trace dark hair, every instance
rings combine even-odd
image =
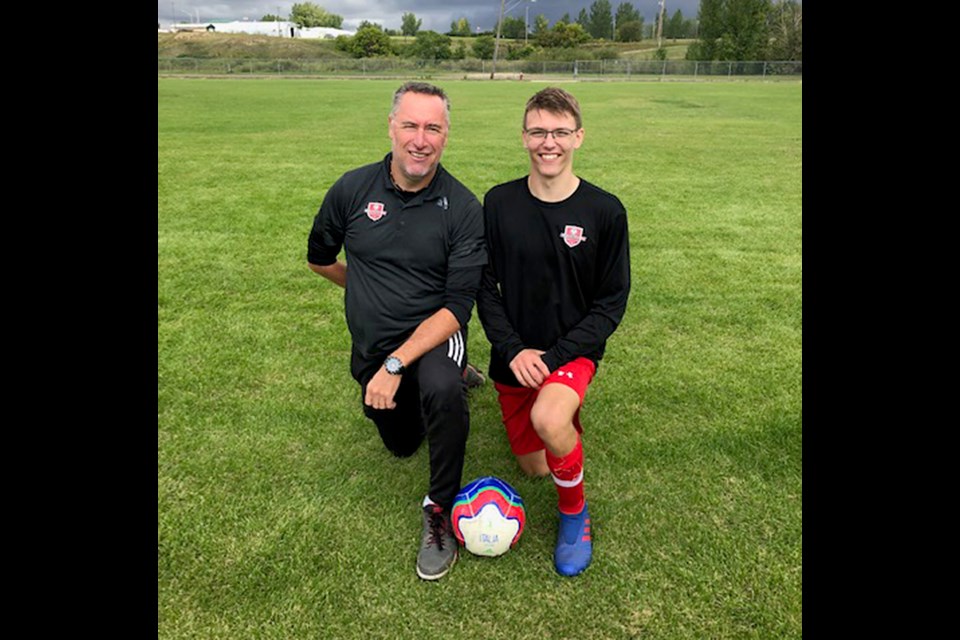
[[[394,92],[392,108],[390,114],[391,116],[395,115],[397,109],[401,98],[405,94],[409,92],[440,97],[444,101],[447,124],[449,127],[450,121],[450,101],[443,89],[434,85],[423,82],[410,81],[405,83]]]
[[[523,127],[526,128],[526,115],[533,110],[545,110],[556,115],[570,114],[574,118],[578,131],[582,126],[582,122],[580,106],[575,97],[563,89],[555,87],[548,87],[536,93],[527,101],[523,119]]]

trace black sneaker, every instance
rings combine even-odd
[[[483,385],[486,379],[474,366],[468,363],[466,366],[463,376],[465,382],[468,389],[479,387]]]
[[[449,517],[439,505],[431,504],[423,508],[423,530],[420,549],[418,553],[416,567],[418,576],[425,580],[436,580],[444,576],[450,569],[456,561],[458,556],[458,544],[452,532]]]

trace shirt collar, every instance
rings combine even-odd
[[[446,185],[447,181],[443,179],[446,173],[442,163],[438,163],[437,169],[431,181],[427,187],[417,193],[417,196],[422,196],[423,201],[434,200],[446,195]],[[395,186],[390,176],[390,169],[392,157],[392,151],[386,154],[382,166],[383,179],[385,188],[395,191],[399,191],[398,187]]]

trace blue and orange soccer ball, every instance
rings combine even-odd
[[[451,514],[454,536],[467,550],[476,555],[493,557],[502,555],[515,545],[519,539],[525,525],[525,511],[522,499],[511,485],[497,477],[487,476],[476,479],[464,486],[456,496]]]

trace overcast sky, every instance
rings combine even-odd
[[[413,12],[422,22],[421,29],[443,33],[449,30],[451,21],[466,17],[473,29],[492,30],[495,26],[501,0],[313,0],[321,7],[344,18],[343,28],[353,30],[363,20],[380,23],[384,28],[400,29],[402,13]],[[199,14],[199,22],[239,20],[257,20],[265,14],[276,14],[287,18],[293,1],[278,2],[263,0],[158,0],[158,22],[165,26],[172,22],[194,22]],[[551,25],[566,12],[574,21],[582,8],[589,10],[592,0],[505,0],[508,15],[525,19],[528,5],[531,26],[536,15],[542,13],[549,19]],[[700,0],[665,0],[668,17],[680,8],[685,18],[696,18]],[[658,9],[658,0],[631,0],[631,4],[644,16],[646,22],[650,24]],[[622,0],[610,0],[614,11]]]

